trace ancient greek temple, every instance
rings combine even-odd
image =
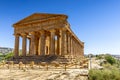
[[[66,55],[77,56],[83,56],[84,54],[84,42],[80,41],[78,38],[71,29],[70,26],[70,25],[67,20],[68,16],[63,14],[53,14],[39,13],[35,13],[25,18],[14,24],[13,23],[14,31],[15,40],[14,53],[14,57],[23,56],[36,56],[51,55],[55,55],[62,56]],[[19,53],[20,43],[20,37],[22,40],[21,46],[22,44],[22,50],[21,54]]]

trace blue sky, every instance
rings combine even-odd
[[[13,35],[14,31],[12,25],[13,24],[18,21],[36,12],[45,13],[54,13],[65,14],[69,16],[68,20],[71,25],[71,27],[74,32],[79,38],[80,40],[85,42],[85,54],[90,54],[88,53],[96,54],[107,53],[116,54],[120,54],[120,0],[0,0],[0,42],[0,46],[3,47],[9,47],[13,48],[14,46],[14,37]]]

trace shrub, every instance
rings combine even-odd
[[[5,55],[5,59],[9,59],[9,58],[13,57],[13,53],[11,52],[12,53],[7,53],[9,54]]]
[[[120,75],[120,71],[115,69],[111,70],[107,69],[102,69],[104,70],[90,70],[89,73],[89,80],[120,80],[120,76],[118,75]]]
[[[100,55],[96,55],[96,59],[104,59],[104,54],[98,54]]]
[[[99,70],[90,70],[89,73],[89,80],[102,80],[102,78],[101,71]]]
[[[106,55],[105,57],[106,61],[112,65],[116,63],[116,60],[110,55]]]

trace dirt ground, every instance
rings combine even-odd
[[[70,68],[72,69],[68,68],[70,69],[67,68],[66,70],[63,68],[58,68],[60,67],[56,68],[51,68],[51,66],[48,67],[48,71],[46,67],[40,67],[42,66],[38,67],[40,66],[34,66],[34,67],[32,70],[31,68],[27,66],[20,69],[19,70],[18,65],[10,66],[9,65],[9,70],[7,66],[8,65],[3,65],[5,66],[1,66],[0,69],[0,80],[88,80],[88,75],[87,77],[88,73],[88,69],[84,69],[76,68],[78,69]]]

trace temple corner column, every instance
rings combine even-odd
[[[15,34],[15,40],[14,53],[14,57],[20,56],[19,55],[19,35],[17,34]]]

